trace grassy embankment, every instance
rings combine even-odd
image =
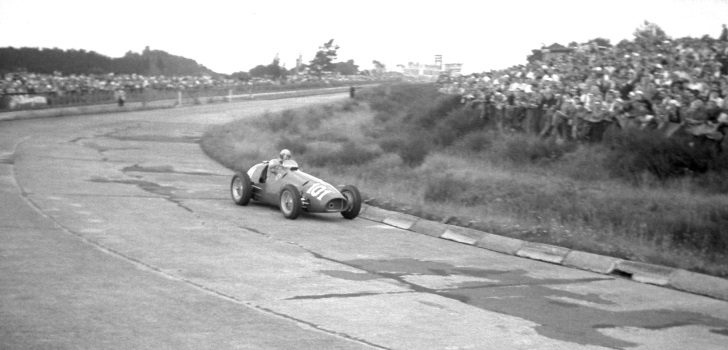
[[[463,108],[458,99],[438,94],[432,85],[396,85],[360,92],[356,99],[336,104],[265,114],[258,118],[210,128],[202,140],[203,151],[227,167],[240,170],[262,160],[274,157],[281,148],[290,148],[304,170],[336,184],[355,183],[372,204],[387,207],[395,207],[423,217],[481,229],[493,233],[641,261],[683,268],[724,277],[728,276],[728,198],[723,180],[725,158],[711,159],[701,150],[683,148],[649,133],[612,132],[602,144],[561,144],[518,133],[498,133],[477,109]]]

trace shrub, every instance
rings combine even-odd
[[[606,180],[609,178],[607,168],[606,170],[604,160],[608,151],[606,148],[599,144],[582,144],[573,152],[569,152],[562,157],[555,166],[557,166],[561,174],[564,174],[573,179],[584,181],[595,181]]]
[[[638,182],[646,172],[661,180],[672,178],[694,173],[705,173],[713,166],[717,158],[713,148],[709,145],[692,142],[691,136],[665,138],[659,131],[626,129],[609,134],[605,140],[612,150],[606,160],[613,176]]]
[[[314,166],[325,166],[329,165],[336,166],[351,166],[366,163],[379,156],[379,152],[362,147],[351,141],[349,141],[342,144],[338,149],[327,152],[322,151],[309,154],[305,159]]]
[[[458,139],[472,132],[482,130],[486,122],[485,118],[481,118],[480,110],[462,106],[451,111],[445,116],[439,120],[436,127],[434,128],[435,138],[438,144],[446,147],[452,145]]]
[[[559,143],[553,140],[542,139],[535,136],[520,134],[509,137],[505,142],[502,151],[502,156],[507,159],[515,163],[535,163],[547,161],[552,161],[560,158],[566,153],[575,150],[577,145],[566,143]]]
[[[279,139],[276,143],[276,147],[278,150],[285,149],[289,149],[294,155],[298,154],[302,154],[306,153],[307,149],[307,145],[305,141],[300,137],[293,138],[283,135]]]
[[[427,140],[429,138],[415,136],[408,139],[397,152],[403,160],[403,162],[411,167],[416,167],[423,163],[429,152],[430,145]],[[422,136],[424,136],[423,132]]]
[[[293,110],[285,110],[281,112],[273,114],[268,112],[265,113],[263,117],[263,122],[266,127],[271,131],[276,132],[287,130],[293,132],[298,132],[298,126],[295,122],[296,114]]]
[[[386,152],[395,153],[399,155],[403,163],[411,167],[416,167],[423,163],[430,150],[431,142],[427,141],[432,137],[424,130],[409,130],[411,131],[402,130],[399,132],[392,132],[380,139],[378,143],[381,149]]]
[[[445,118],[450,112],[457,109],[462,106],[459,95],[440,95],[438,96],[433,96],[432,100],[429,97],[417,104],[410,105],[406,113],[405,121],[424,128],[432,128],[441,120]]]
[[[359,104],[358,100],[350,99],[348,100],[346,100],[341,106],[341,110],[345,112],[349,112],[355,110],[359,105]]]
[[[467,182],[462,180],[452,178],[452,176],[446,175],[445,176],[435,177],[431,177],[426,180],[424,194],[424,200],[431,202],[457,202],[468,190],[468,188],[472,185]]]
[[[468,151],[477,152],[481,152],[489,148],[493,144],[492,136],[487,133],[483,132],[473,132],[465,135],[461,142],[463,148]]]

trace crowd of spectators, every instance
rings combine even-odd
[[[226,95],[230,92],[238,93],[261,92],[300,88],[350,84],[381,79],[381,77],[365,75],[351,75],[347,76],[333,75],[318,77],[305,74],[292,75],[282,79],[253,78],[244,80],[222,76],[149,76],[134,74],[114,74],[64,75],[58,72],[53,74],[44,74],[24,72],[0,73],[0,109],[36,108],[51,105],[61,105],[107,103],[111,101],[121,101],[120,96],[130,95],[142,100],[175,96],[177,92],[188,92],[194,96],[211,96]]]
[[[224,77],[198,76],[148,76],[133,74],[68,75],[62,75],[61,73],[45,74],[22,72],[12,72],[0,77],[0,94],[39,94],[48,95],[79,94],[103,92],[113,92],[121,89],[132,92],[146,89],[165,90],[187,90],[217,88],[230,88],[245,87],[255,84],[280,84],[282,81],[260,78],[255,78],[246,81]],[[355,75],[357,76],[338,76],[326,77],[330,80],[341,81],[361,81],[371,78],[367,76]],[[319,79],[306,76],[293,76],[282,83],[299,83]]]
[[[623,41],[615,46],[600,46],[595,42],[572,46],[558,54],[548,53],[542,57],[532,58],[529,63],[502,70],[456,77],[443,76],[440,80],[441,91],[462,96],[464,102],[480,104],[484,113],[496,120],[499,127],[526,130],[545,136],[554,135],[562,139],[579,139],[600,138],[593,132],[601,125],[617,122],[620,127],[631,125],[642,128],[664,129],[669,135],[682,127],[693,134],[721,138],[722,127],[728,123],[728,31],[724,25],[723,32],[717,40],[709,37],[673,39],[647,32],[631,41]]]

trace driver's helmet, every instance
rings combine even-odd
[[[279,155],[279,157],[282,161],[285,160],[289,160],[293,157],[292,156],[291,152],[287,149],[282,149]]]

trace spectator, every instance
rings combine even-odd
[[[590,137],[594,125],[617,121],[622,128],[631,124],[644,128],[664,129],[682,123],[719,123],[719,116],[727,112],[728,88],[728,30],[724,24],[719,40],[688,38],[674,39],[641,36],[632,42],[624,41],[614,47],[602,48],[587,44],[578,46],[570,53],[549,57],[499,71],[492,71],[469,76],[451,77],[441,80],[444,92],[460,94],[466,103],[485,103],[483,110],[487,117],[493,118],[500,131],[505,124],[510,129],[538,132],[542,137],[555,136],[559,138],[566,135],[560,132],[566,120],[569,124],[569,136],[579,138]],[[544,125],[536,130],[533,125]]]

